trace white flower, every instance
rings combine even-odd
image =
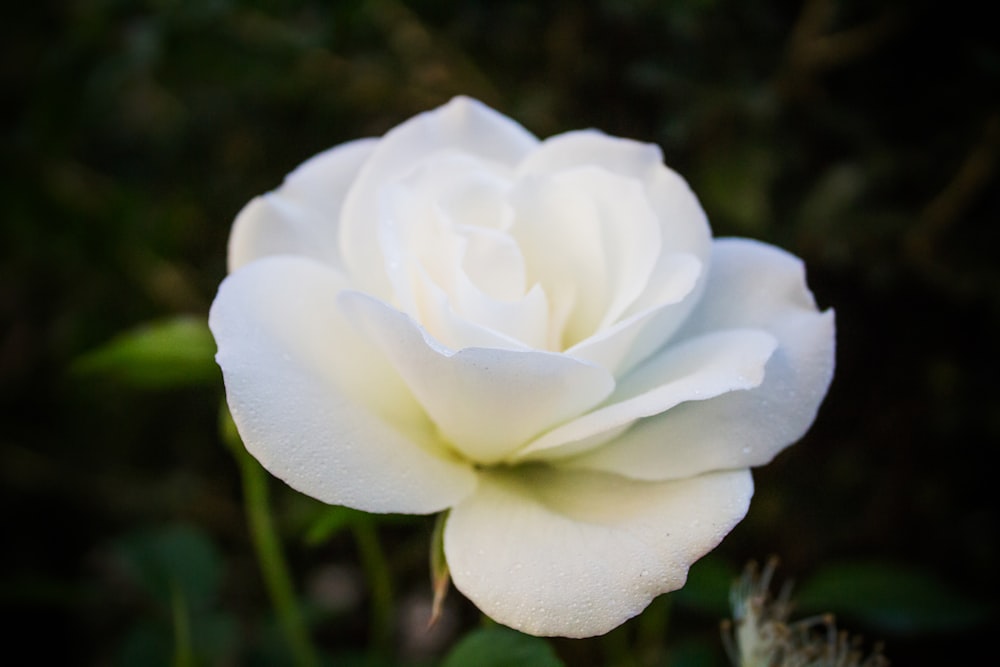
[[[528,633],[580,637],[604,633],[642,611],[654,596],[683,586],[689,565],[716,545],[746,513],[753,488],[749,467],[765,463],[807,430],[827,389],[833,370],[833,313],[818,313],[798,259],[776,248],[748,240],[713,240],[703,211],[684,181],[664,165],[657,147],[589,131],[571,132],[540,141],[514,122],[474,100],[458,98],[404,123],[380,138],[345,143],[311,159],[290,174],[280,188],[249,203],[236,220],[228,248],[231,274],[221,285],[210,315],[231,412],[248,449],[269,471],[300,491],[324,501],[372,512],[431,513],[449,509],[443,545],[455,586],[493,619]]]

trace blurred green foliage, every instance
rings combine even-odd
[[[464,92],[509,114],[540,136],[588,126],[662,145],[668,163],[692,182],[718,235],[747,235],[778,244],[805,258],[819,302],[838,310],[839,367],[830,396],[808,438],[756,473],[758,492],[747,519],[691,577],[691,585],[604,639],[551,642],[565,664],[722,665],[716,626],[726,579],[748,559],[779,553],[790,576],[803,576],[803,603],[842,613],[853,629],[884,640],[897,664],[972,664],[991,649],[986,620],[995,620],[1000,549],[991,452],[1000,442],[1000,388],[994,351],[1000,330],[1000,187],[1000,43],[981,3],[890,0],[617,0],[405,1],[72,0],[13,5],[0,26],[3,147],[0,238],[0,515],[7,537],[0,567],[0,607],[11,653],[42,664],[196,664],[281,664],[286,658],[259,575],[242,509],[238,470],[219,439],[216,422],[221,389],[202,324],[224,267],[228,227],[240,207],[313,153],[351,138],[379,135],[405,118]],[[356,520],[273,483],[275,514],[317,644],[333,664],[436,664],[465,635],[476,624],[476,610],[454,593],[435,631],[425,633],[429,519]],[[354,525],[368,525],[380,536],[395,585],[392,646],[369,646],[370,605]],[[888,570],[839,566],[860,561],[887,563]]]
[[[115,664],[140,666],[199,664],[223,664],[232,659],[236,648],[236,619],[230,614],[216,609],[224,571],[222,558],[212,543],[197,529],[177,525],[128,535],[113,542],[109,554],[123,580],[134,586],[134,591],[145,607],[144,612],[132,623],[115,656]]]
[[[805,612],[822,613],[833,608],[846,620],[863,623],[868,627],[883,633],[920,635],[951,632],[971,627],[985,627],[991,607],[954,590],[939,578],[928,572],[894,563],[867,562],[827,563],[795,590],[796,606]]]
[[[524,635],[504,627],[495,626],[475,630],[466,635],[451,651],[441,664],[441,667],[465,667],[471,665],[477,665],[481,667],[562,667],[563,664],[544,640]]]
[[[107,343],[77,358],[71,370],[80,377],[79,382],[93,381],[95,377],[109,377],[138,387],[159,388],[213,383],[217,385],[222,376],[214,362],[216,346],[206,321],[192,316],[180,316],[168,320],[147,323],[117,336]]]

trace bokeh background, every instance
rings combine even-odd
[[[688,589],[658,600],[648,613],[605,638],[551,644],[569,665],[725,665],[718,634],[727,581],[750,559],[780,556],[779,579],[796,579],[801,613],[836,612],[839,626],[883,642],[894,665],[985,665],[995,648],[999,550],[995,455],[1000,439],[1000,262],[1000,40],[983,2],[915,0],[621,0],[401,1],[76,0],[7,6],[0,29],[3,173],[0,185],[0,624],[5,664],[170,665],[178,591],[189,606],[195,655],[202,665],[287,664],[245,524],[239,469],[218,435],[221,376],[201,363],[206,343],[195,334],[159,367],[95,362],[95,351],[128,329],[181,316],[203,320],[225,269],[226,238],[235,212],[310,155],[343,141],[379,133],[460,93],[476,96],[543,136],[587,126],[658,144],[699,195],[717,234],[749,236],[776,244],[804,257],[817,301],[838,311],[838,370],[829,396],[810,435],[756,474],[758,490],[748,517],[694,572]],[[431,522],[424,518],[344,518],[272,481],[275,515],[316,642],[330,664],[434,664],[479,620],[475,608],[453,593],[438,629],[424,634],[428,595],[427,552]],[[372,535],[379,537],[392,588],[374,593],[367,577]],[[375,637],[369,614],[387,594],[395,611]]]

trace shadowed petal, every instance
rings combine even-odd
[[[367,334],[370,340],[382,350],[450,444],[469,458],[480,463],[497,463],[537,434],[598,404],[610,394],[615,382],[604,369],[565,355],[540,351],[473,347],[452,351],[433,338],[410,317],[374,298],[357,292],[343,292],[340,298],[346,312]]]
[[[712,272],[702,301],[678,335],[679,339],[702,336],[707,331],[750,326],[768,330],[779,342],[764,370],[764,381],[755,389],[727,394],[704,401],[681,404],[664,414],[641,421],[615,440],[569,461],[568,465],[611,471],[639,479],[679,478],[712,470],[747,467],[766,464],[782,449],[802,437],[812,423],[831,380],[834,366],[834,320],[832,311],[819,312],[806,285],[802,261],[772,246],[742,239],[717,241],[712,260]]]
[[[518,458],[546,459],[565,456],[592,448],[602,441],[594,436],[608,433],[618,433],[620,429],[642,418],[658,415],[684,402],[709,399],[726,393],[758,386],[764,378],[765,364],[775,349],[777,340],[765,331],[746,329],[711,333],[671,346],[651,358],[619,382],[615,390],[602,407],[558,427],[539,438],[518,453]]]
[[[496,621],[534,635],[582,637],[604,634],[642,611],[656,595],[682,587],[690,564],[715,547],[746,513],[754,486],[748,470],[731,471],[671,482],[640,482],[605,473],[561,470],[540,466],[484,473],[476,492],[452,509],[445,526],[444,549],[456,588]]]
[[[428,513],[446,508],[469,493],[476,484],[472,468],[449,459],[419,406],[378,351],[354,329],[337,307],[336,295],[344,287],[338,273],[310,259],[274,257],[253,262],[225,279],[211,309],[209,323],[218,344],[217,360],[223,371],[228,403],[246,447],[270,472],[298,490],[323,501],[373,512]]]
[[[690,254],[675,254],[665,258],[660,258],[657,264],[660,273],[657,277],[660,288],[656,305],[627,317],[566,350],[567,354],[595,363],[607,369],[617,377],[624,375],[638,361],[648,356],[649,350],[657,348],[673,334],[690,308],[685,301],[692,296],[702,272],[701,263]]]

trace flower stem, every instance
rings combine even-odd
[[[370,519],[353,523],[352,530],[362,564],[365,570],[371,595],[370,645],[378,653],[387,653],[391,641],[392,599],[392,590],[391,575],[388,563],[378,537],[374,522]]]
[[[171,601],[174,630],[174,651],[172,667],[191,667],[195,664],[192,650],[190,618],[185,599],[176,582],[172,582],[171,589]]]
[[[267,475],[258,462],[247,452],[240,439],[228,411],[224,409],[222,417],[223,438],[235,457],[241,473],[247,519],[261,572],[281,628],[290,649],[296,667],[317,667],[319,663],[316,651],[312,644],[302,615],[297,603],[292,581],[271,514]]]

